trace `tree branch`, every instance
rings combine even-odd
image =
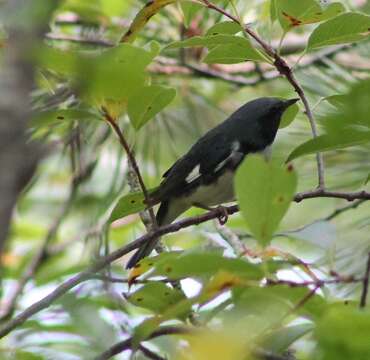
[[[363,286],[360,303],[360,308],[365,308],[366,306],[368,291],[370,275],[370,251],[368,254],[367,262],[364,279],[363,280]]]
[[[103,113],[106,120],[112,127],[119,139],[120,143],[126,152],[131,166],[136,175],[145,199],[146,203],[149,204],[149,196],[138,165],[136,161],[135,157],[128,144],[116,120],[111,116],[106,108],[103,108]],[[152,207],[149,207],[148,210],[151,220],[154,231],[157,227],[156,218]]]
[[[96,357],[94,360],[106,360],[120,353],[131,349],[133,340],[132,337],[117,343],[113,345],[113,346]],[[182,327],[168,326],[164,326],[153,332],[146,340],[154,339],[155,338],[166,335],[172,335],[185,334],[190,332],[191,330],[190,328]]]

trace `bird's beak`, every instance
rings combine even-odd
[[[295,99],[291,99],[284,101],[285,108],[287,108],[301,99],[297,98],[293,98]]]

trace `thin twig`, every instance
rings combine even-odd
[[[106,120],[112,127],[114,131],[118,137],[121,144],[125,150],[128,157],[130,163],[136,175],[138,180],[145,199],[146,203],[149,204],[149,196],[144,182],[140,171],[134,155],[129,146],[116,120],[111,116],[106,108],[102,108]],[[153,209],[149,206],[148,210],[151,218],[152,224],[154,231],[157,227],[157,223]]]
[[[317,290],[322,286],[319,285],[317,285],[307,293],[294,307],[291,311],[291,313],[293,313],[300,308],[307,302],[315,295]]]
[[[363,281],[363,286],[360,303],[360,308],[365,308],[367,300],[368,291],[370,275],[370,251],[368,254],[366,269],[365,274]]]
[[[307,287],[312,286],[317,287],[321,287],[325,285],[337,284],[341,284],[356,283],[362,282],[365,280],[362,278],[357,278],[353,276],[339,276],[331,279],[317,280],[312,280],[297,282],[289,280],[277,279],[279,280],[271,279],[266,279],[266,286],[274,286],[285,285],[293,288],[298,287]]]
[[[83,171],[80,170],[73,178],[71,182],[69,194],[58,215],[48,230],[40,247],[35,255],[30,262],[28,266],[17,282],[2,311],[0,318],[0,320],[4,320],[12,316],[12,315],[15,310],[18,298],[20,297],[26,285],[35,275],[39,269],[51,255],[49,251],[50,244],[54,240],[63,221],[69,212],[77,193],[79,185],[86,180],[90,176],[95,165],[95,160],[88,164],[87,164]]]
[[[131,349],[133,340],[133,338],[129,338],[125,340],[117,343],[93,359],[96,360],[106,360],[120,353]],[[166,335],[172,335],[185,334],[190,332],[192,328],[182,327],[168,326],[164,326],[153,332],[146,340],[154,339],[155,338]]]
[[[34,276],[38,270],[48,257],[48,253],[47,250],[50,243],[55,237],[61,224],[63,220],[67,214],[73,202],[75,195],[76,191],[74,186],[72,184],[72,189],[59,214],[49,229],[40,247],[28,266],[21,276],[17,282],[4,307],[1,315],[0,320],[5,320],[10,317],[11,317],[15,310],[18,298],[20,297],[24,289],[27,284]]]
[[[369,200],[370,200],[370,192],[363,191],[353,192],[348,192],[332,191],[320,189],[315,189],[317,190],[313,190],[299,193],[295,195],[294,200],[295,202],[299,202],[305,199],[322,197],[337,198],[346,199],[344,200],[353,201],[358,199]]]
[[[329,215],[322,220],[327,221],[328,221],[332,220],[343,213],[349,210],[355,209],[366,201],[365,199],[361,199],[341,208],[339,208],[335,210]]]
[[[157,354],[151,350],[149,349],[145,346],[141,344],[139,347],[139,350],[148,358],[154,360],[165,360],[167,359]]]

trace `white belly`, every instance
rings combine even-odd
[[[217,179],[217,182],[207,185],[201,185],[191,194],[185,200],[189,207],[194,204],[198,204],[206,206],[212,206],[217,205],[228,202],[233,201],[234,199],[233,179],[234,175],[232,171],[227,171]]]

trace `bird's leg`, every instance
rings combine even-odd
[[[228,220],[228,215],[227,208],[224,206],[220,205],[214,208],[212,207],[207,206],[197,202],[196,202],[192,204],[193,206],[204,210],[211,211],[216,209],[220,211],[222,213],[218,216],[218,220],[220,224],[221,225],[225,225]]]

